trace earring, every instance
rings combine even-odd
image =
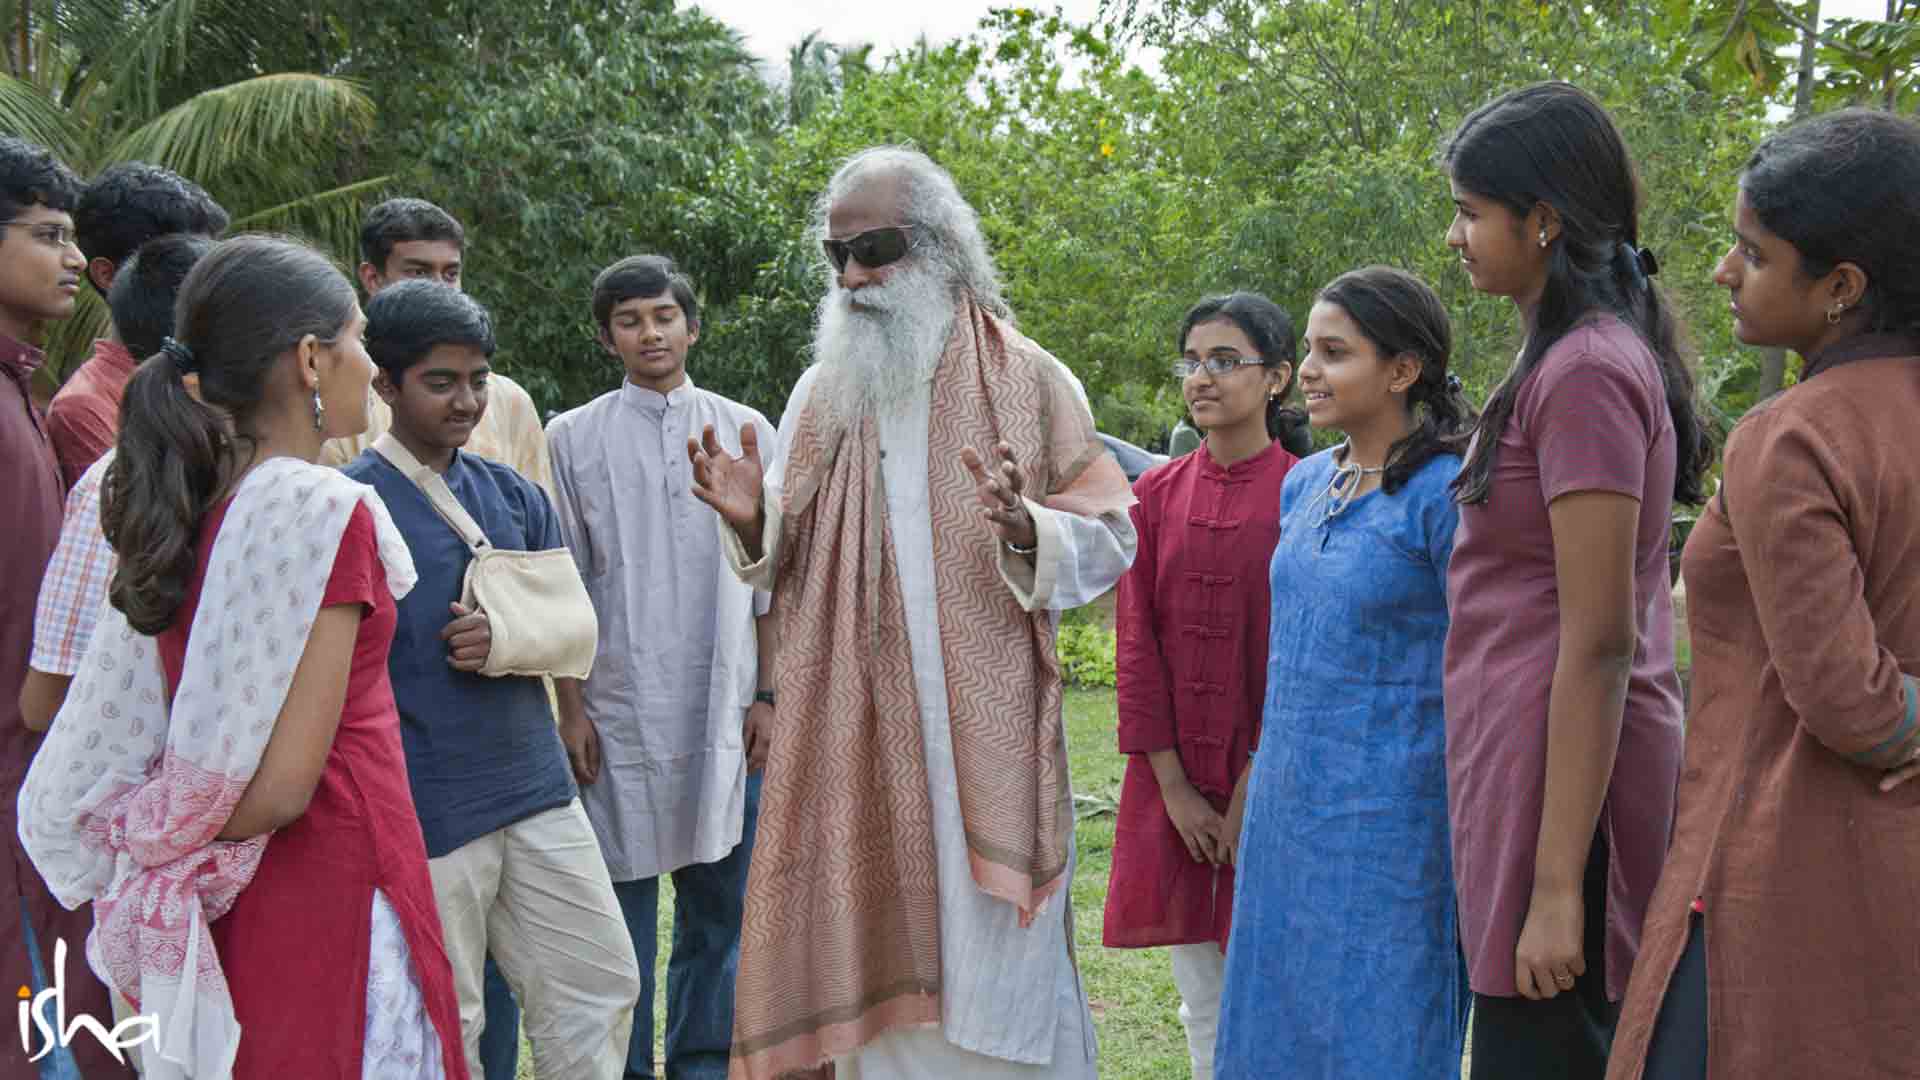
[[[316,388],[313,395],[314,428],[317,432],[324,431],[325,417],[325,410],[319,390]]]
[[[1826,321],[1831,325],[1837,325],[1841,317],[1845,310],[1845,305],[1836,301],[1825,313]]]
[[[1539,247],[1546,248],[1549,243],[1547,228],[1543,226],[1540,231],[1539,236]]]

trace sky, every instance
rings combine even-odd
[[[879,56],[907,46],[923,35],[937,43],[970,33],[990,8],[1013,6],[1021,0],[694,0],[692,4],[741,31],[754,54],[767,62],[767,74],[778,77],[784,74],[787,51],[809,33],[817,30],[825,40],[843,44],[874,43]],[[1886,0],[1823,0],[1823,18],[1884,18]],[[1025,0],[1034,8],[1049,9],[1056,3],[1071,20],[1084,23],[1098,13],[1099,0]]]
[[[990,8],[1018,6],[1023,0],[691,0],[693,5],[742,32],[755,55],[767,62],[769,75],[783,75],[788,51],[808,33],[818,30],[824,40],[840,44],[875,43],[877,57],[910,45],[922,35],[936,43],[964,36],[974,30]],[[1024,0],[1037,9],[1050,9],[1057,4],[1071,20],[1085,22],[1098,13],[1099,0],[1044,0],[1040,3]]]

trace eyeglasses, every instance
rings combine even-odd
[[[868,269],[878,269],[901,259],[915,247],[911,240],[910,227],[897,226],[872,229],[846,239],[827,238],[823,242],[825,252],[837,272],[844,272],[850,258]]]
[[[8,221],[0,223],[0,227],[15,227],[27,229],[34,238],[41,243],[51,247],[64,248],[70,245],[77,246],[77,235],[73,226],[57,223]]]
[[[1261,366],[1264,362],[1260,356],[1243,356],[1233,353],[1216,353],[1201,359],[1180,358],[1171,362],[1170,369],[1176,379],[1183,380],[1204,369],[1211,377],[1222,377],[1242,366]]]

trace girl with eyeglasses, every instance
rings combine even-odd
[[[1344,274],[1320,292],[1309,315],[1300,381],[1311,425],[1344,432],[1343,444],[1307,458],[1288,474],[1280,495],[1279,541],[1269,566],[1270,630],[1259,753],[1229,812],[1226,833],[1238,870],[1215,1072],[1221,1080],[1290,1076],[1326,1078],[1431,1077],[1457,1072],[1468,1002],[1460,960],[1448,842],[1440,668],[1448,621],[1444,587],[1457,513],[1449,489],[1472,413],[1448,367],[1452,337],[1445,310],[1434,292],[1413,275],[1384,266]]]
[[[1681,696],[1675,667],[1668,553],[1672,505],[1697,501],[1708,452],[1674,318],[1650,279],[1658,264],[1639,243],[1640,190],[1629,152],[1611,118],[1593,97],[1566,83],[1544,83],[1508,93],[1467,116],[1444,151],[1456,214],[1447,236],[1476,290],[1513,300],[1525,335],[1518,358],[1487,404],[1454,488],[1462,506],[1447,588],[1452,614],[1445,675],[1450,800],[1464,942],[1474,999],[1472,1072],[1475,1079],[1598,1078],[1605,1070],[1616,1012],[1671,827],[1681,745]]]
[[[1693,639],[1692,705],[1673,841],[1647,915],[1608,1076],[1618,1080],[1789,1077],[1799,1080],[1891,1080],[1920,1070],[1920,918],[1920,786],[1908,782],[1920,771],[1920,525],[1913,500],[1920,476],[1912,435],[1920,399],[1920,123],[1877,110],[1848,109],[1807,120],[1770,136],[1747,160],[1733,210],[1733,241],[1714,273],[1732,299],[1735,336],[1744,344],[1790,348],[1805,360],[1799,381],[1749,412],[1727,439],[1722,482],[1689,537],[1682,559]]]
[[[1300,428],[1299,414],[1283,404],[1293,378],[1294,332],[1287,314],[1261,295],[1240,292],[1204,299],[1188,312],[1178,333],[1182,356],[1171,365],[1196,424],[1207,433],[1200,448],[1139,478],[1132,517],[1139,540],[1135,561],[1119,584],[1117,601],[1119,746],[1130,757],[1120,803],[1105,920],[1105,945],[1116,948],[1169,947],[1195,1077],[1209,1077],[1234,882],[1233,851],[1224,816],[1256,737],[1264,686],[1268,607],[1265,570],[1278,536],[1280,484],[1298,459],[1275,439],[1276,427]]]

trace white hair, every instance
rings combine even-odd
[[[921,151],[907,146],[881,145],[852,154],[835,172],[814,209],[812,247],[826,273],[830,290],[838,287],[838,276],[824,258],[820,242],[827,234],[828,217],[834,205],[867,183],[886,176],[900,180],[905,196],[905,223],[916,232],[917,250],[936,266],[951,285],[1000,318],[1011,320],[1012,314],[1003,297],[998,275],[981,230],[978,215],[961,194],[951,174]]]

